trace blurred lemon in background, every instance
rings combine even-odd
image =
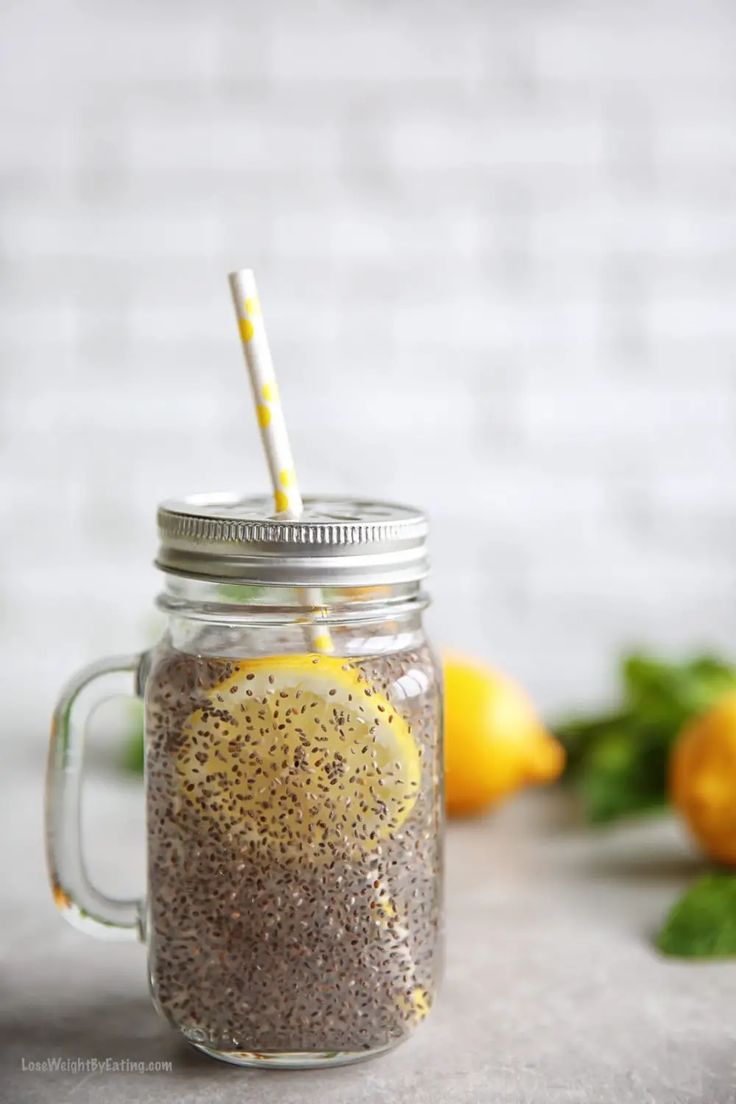
[[[670,763],[670,793],[672,801],[707,854],[718,861],[736,866],[736,692],[729,692],[706,712],[684,727],[672,751]]]
[[[554,781],[564,769],[565,754],[561,745],[546,730],[539,719],[529,698],[513,680],[476,660],[449,653],[444,660],[445,697],[445,772],[446,802],[449,815],[470,815],[498,802],[523,786]]]

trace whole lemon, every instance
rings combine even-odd
[[[481,811],[523,786],[556,780],[564,767],[565,755],[563,748],[543,727],[527,695],[513,680],[480,662],[454,655],[447,655],[444,662],[445,696],[445,779],[447,811],[451,815],[467,815]]]
[[[674,745],[670,758],[669,787],[672,801],[707,854],[718,861],[736,866],[736,692],[729,692],[706,712],[685,726]]]

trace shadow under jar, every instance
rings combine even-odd
[[[83,673],[60,703],[49,776],[49,854],[55,897],[70,920],[83,926],[141,933],[148,943],[151,991],[157,1008],[190,1042],[213,1056],[244,1065],[310,1066],[343,1063],[383,1052],[406,1038],[428,1013],[435,997],[441,954],[442,804],[441,688],[438,669],[423,630],[426,522],[419,512],[391,504],[309,499],[298,522],[270,517],[268,499],[209,495],[164,504],[159,513],[161,545],[158,561],[167,579],[158,605],[169,615],[165,636],[151,652],[128,661],[111,660]],[[64,794],[61,744],[68,748],[83,738],[75,687],[133,670],[145,703],[148,892],[146,903],[109,901],[88,883],[69,821],[79,794]]]

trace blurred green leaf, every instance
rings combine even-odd
[[[126,735],[122,761],[124,769],[133,773],[142,774],[144,767],[144,709],[142,701],[131,699],[130,725]]]
[[[683,725],[715,703],[723,694],[736,687],[736,668],[712,656],[700,656],[682,663],[670,663],[638,652],[625,657],[621,664],[621,702],[616,710],[572,719],[553,728],[566,749],[568,758],[566,776],[579,793],[586,818],[592,823],[604,823],[623,816],[648,812],[663,808],[667,799],[667,772],[670,749]]]
[[[720,957],[736,955],[736,875],[712,873],[702,877],[673,905],[655,942],[659,950],[668,955],[691,957]]]

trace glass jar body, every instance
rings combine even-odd
[[[406,1038],[429,1011],[436,991],[441,953],[442,833],[442,719],[440,678],[422,626],[423,598],[416,585],[346,588],[318,594],[323,606],[309,608],[314,596],[297,588],[228,586],[171,579],[161,603],[170,616],[167,633],[150,655],[145,679],[148,854],[147,936],[152,994],[159,1010],[193,1043],[213,1055],[241,1064],[314,1065],[352,1061],[385,1050]]]

